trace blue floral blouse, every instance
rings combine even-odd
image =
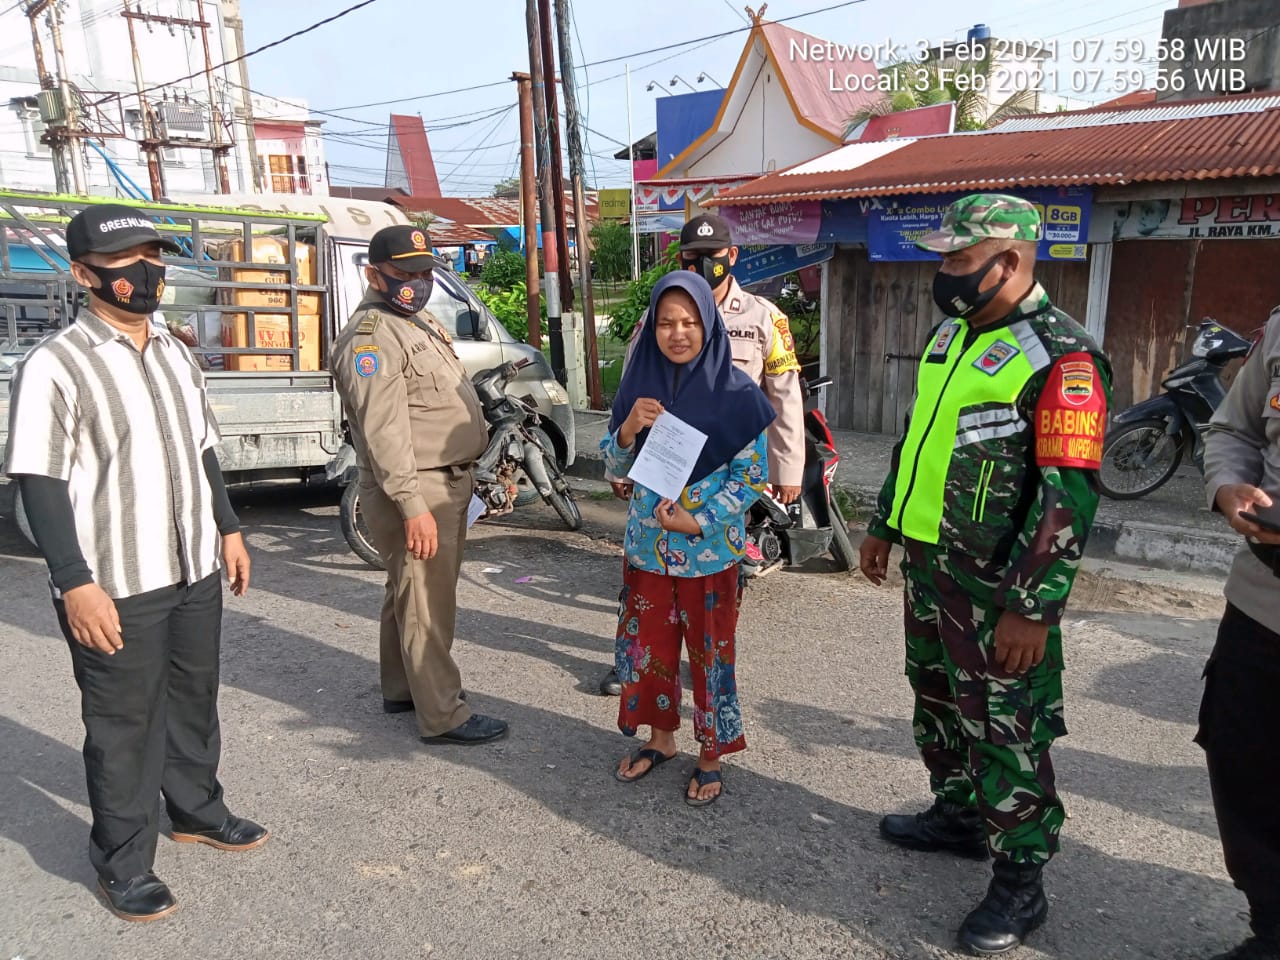
[[[745,514],[763,492],[768,481],[766,433],[762,433],[735,456],[731,462],[684,490],[679,503],[693,515],[703,531],[701,536],[664,531],[654,515],[662,497],[637,483],[630,502],[624,545],[625,558],[636,570],[690,579],[718,573],[742,561],[746,549]],[[634,447],[622,449],[613,433],[600,442],[607,468],[611,475],[624,478],[636,460]]]

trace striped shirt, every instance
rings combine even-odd
[[[218,571],[220,540],[214,521],[212,493],[201,460],[203,451],[220,441],[217,424],[208,406],[204,378],[185,346],[159,325],[152,325],[146,350],[139,351],[131,338],[86,310],[75,323],[45,339],[21,361],[11,388],[9,436],[3,471],[8,474],[46,476],[68,482],[78,541],[96,582],[110,597],[118,599],[182,583],[192,584]]]

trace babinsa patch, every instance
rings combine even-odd
[[[1061,393],[1064,400],[1074,406],[1084,406],[1094,395],[1094,366],[1092,361],[1073,361],[1061,363]]]
[[[1061,358],[1054,366],[1037,405],[1035,417],[1036,461],[1038,465],[1096,470],[1100,468],[1107,421],[1106,395],[1094,387],[1097,375],[1093,359],[1088,353],[1074,353]]]
[[[1021,352],[1018,348],[1004,341],[997,341],[989,347],[985,353],[974,362],[974,367],[989,375],[993,375]]]

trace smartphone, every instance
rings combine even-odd
[[[1256,514],[1248,511],[1240,511],[1239,516],[1244,519],[1255,524],[1265,530],[1275,533],[1280,533],[1280,523],[1262,518]]]

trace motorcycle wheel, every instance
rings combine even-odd
[[[848,525],[833,497],[829,502],[829,511],[832,524],[832,539],[830,549],[830,554],[834,559],[839,570],[845,572],[852,570],[855,565],[855,556],[848,533]]]
[[[570,531],[578,531],[583,523],[582,516],[571,489],[559,468],[554,456],[544,448],[543,455],[544,467],[552,485],[552,492],[545,498],[560,517]]]
[[[1171,478],[1180,464],[1183,453],[1182,436],[1168,436],[1166,420],[1148,419],[1124,425],[1105,439],[1101,467],[1098,475],[1101,492],[1110,498],[1118,500],[1137,499],[1156,490]]]
[[[342,533],[353,552],[365,562],[375,569],[385,570],[385,565],[373,545],[359,505],[358,483],[349,483],[344,490],[340,506],[340,518]]]
[[[516,483],[517,487],[517,493],[512,504],[517,508],[527,506],[541,499],[540,495],[530,479],[521,471]],[[544,451],[550,452],[554,456],[555,447],[549,435],[539,427],[531,427],[530,431]]]

